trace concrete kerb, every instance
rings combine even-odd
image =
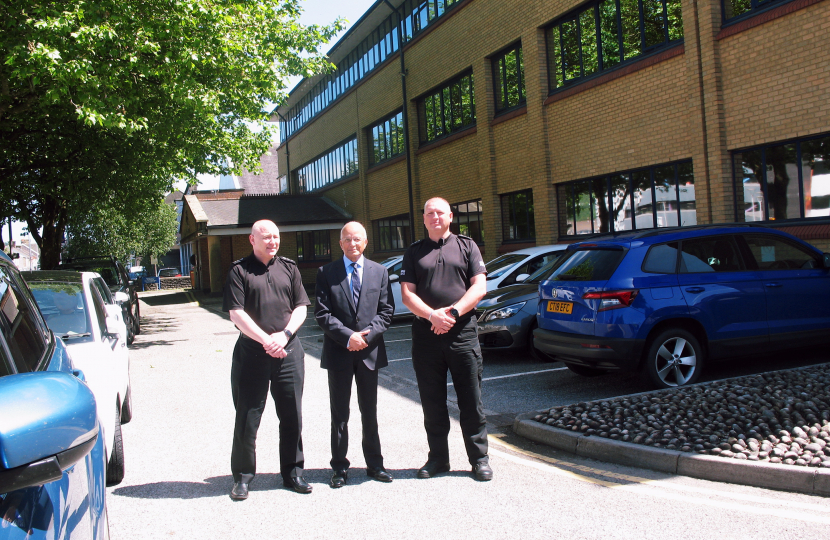
[[[634,466],[671,474],[677,474],[707,480],[824,496],[830,496],[830,470],[745,461],[657,448],[577,433],[549,426],[532,419],[538,414],[545,414],[547,410],[522,414],[516,417],[513,428],[515,433],[526,438],[581,457],[630,466]]]

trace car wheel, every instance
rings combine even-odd
[[[124,456],[120,414],[119,406],[116,403],[116,411],[112,454],[107,464],[106,475],[106,483],[107,487],[118,485],[122,482],[125,472]]]
[[[127,335],[127,345],[132,345],[134,341],[135,336],[134,335],[133,326],[132,322],[128,319],[126,327]]]
[[[537,327],[534,325],[529,328],[527,343],[527,348],[530,355],[536,362],[545,363],[550,363],[558,361],[555,356],[537,349],[534,345],[533,336],[533,331]]]
[[[662,332],[653,339],[647,352],[645,367],[646,371],[654,384],[660,388],[667,388],[693,384],[699,377],[704,363],[704,352],[698,340],[691,332],[678,328],[673,328]]]
[[[587,377],[592,377],[605,374],[607,371],[602,369],[579,365],[567,363],[564,365],[573,373],[580,376]]]
[[[126,424],[130,422],[132,418],[132,408],[131,391],[131,387],[132,386],[128,385],[121,410],[121,425]]]
[[[136,300],[135,305],[133,319],[133,335],[140,335],[140,308],[138,300]]]

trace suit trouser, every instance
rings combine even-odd
[[[281,359],[270,357],[258,342],[240,337],[234,349],[231,376],[232,395],[236,413],[231,462],[234,481],[250,483],[256,473],[256,438],[269,389],[274,400],[279,421],[279,446],[281,474],[284,480],[303,475],[304,459],[301,433],[302,429],[302,411],[301,407],[304,382],[304,351],[299,339],[293,339],[287,349],[288,355]]]
[[[437,335],[432,332],[430,322],[416,318],[412,326],[412,357],[424,415],[424,423],[429,445],[429,460],[444,463],[449,463],[448,435],[450,430],[449,412],[447,405],[447,370],[450,373],[457,396],[460,413],[460,423],[468,459],[471,464],[488,460],[488,446],[485,417],[481,397],[482,357],[477,335],[477,326],[474,318],[458,322],[447,334]]]
[[[377,411],[378,370],[371,370],[358,358],[351,367],[344,370],[328,369],[328,379],[330,398],[331,420],[331,447],[332,457],[330,463],[333,470],[347,470],[350,464],[347,455],[349,438],[348,429],[352,383],[353,378],[356,383],[359,408],[361,413],[363,442],[363,452],[367,467],[377,469],[384,467],[378,430]]]

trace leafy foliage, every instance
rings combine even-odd
[[[112,201],[125,217],[152,208],[178,177],[194,181],[198,173],[229,173],[228,159],[238,173],[241,169],[256,170],[272,139],[271,127],[256,132],[248,123],[263,124],[267,119],[263,104],[283,101],[289,75],[311,75],[331,67],[318,48],[343,26],[339,20],[326,27],[298,25],[299,0],[279,0],[273,3],[256,0],[69,0],[5,0],[0,3],[0,200],[12,201],[11,215],[25,222],[43,253],[42,266],[47,269],[57,263],[60,244],[70,218],[78,220],[89,207],[101,208],[101,200]]]

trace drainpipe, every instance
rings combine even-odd
[[[405,149],[409,202],[410,241],[415,242],[415,230],[414,209],[413,186],[411,158],[409,135],[408,105],[406,83],[407,70],[405,66],[403,34],[402,29],[402,16],[398,10],[387,0],[383,1],[395,12],[398,17],[398,36],[400,60],[400,67],[401,83],[403,104],[402,113],[404,128]]]
[[[287,137],[285,141],[286,149],[286,174],[289,194],[291,191],[290,162],[290,155],[288,141]],[[279,113],[277,108],[275,111],[279,118],[287,125],[287,120]]]

